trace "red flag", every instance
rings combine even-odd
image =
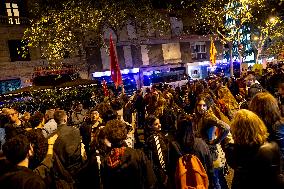
[[[104,94],[106,97],[109,96],[109,92],[107,87],[106,82],[104,79],[103,81],[102,85],[103,83],[103,88]]]
[[[111,77],[116,87],[116,88],[123,83],[122,80],[122,78],[118,62],[116,55],[114,46],[112,38],[112,35],[110,35],[110,50],[109,48],[110,54],[110,65]]]

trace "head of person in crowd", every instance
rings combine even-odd
[[[174,99],[172,94],[168,91],[167,90],[164,94],[164,99],[166,100],[166,104],[170,107],[173,106],[174,102]]]
[[[150,88],[147,87],[146,89],[146,93],[149,94],[151,92]]]
[[[123,121],[123,105],[122,101],[116,98],[114,99],[112,99],[110,103],[111,106],[114,111],[116,111],[118,118],[118,119],[122,119]]]
[[[127,127],[127,126],[123,121],[119,120],[115,119],[117,120],[112,120],[108,121],[104,129],[105,129],[105,135],[107,140],[111,143],[111,147],[113,148],[120,147],[124,145],[125,145],[124,139],[125,140],[127,137],[128,132]]]
[[[195,94],[198,95],[199,95],[205,92],[205,88],[203,83],[199,82],[198,81],[195,85]]]
[[[100,102],[102,103],[97,104],[95,108],[99,113],[101,116],[105,114],[104,113],[110,109],[112,109],[111,105],[109,103],[105,102]]]
[[[110,150],[111,144],[107,139],[105,131],[105,126],[103,126],[99,128],[101,129],[96,130],[94,135],[92,135],[92,141],[90,147],[91,154],[95,153],[96,150],[99,149],[99,153],[102,155],[106,155]]]
[[[0,128],[5,126],[5,125],[9,123],[9,118],[6,114],[2,113],[0,113]]]
[[[267,140],[269,133],[268,135],[267,129],[264,123],[256,114],[249,110],[243,109],[242,109],[235,113],[235,114],[231,123],[231,131],[235,144],[244,145],[248,145],[252,146],[257,145],[263,145]]]
[[[105,110],[107,111],[103,112],[102,117],[104,123],[106,124],[108,121],[118,119],[118,117],[117,112],[112,109],[108,109],[110,110]]]
[[[101,120],[99,112],[98,113],[97,109],[93,108],[91,110],[90,108],[89,115],[90,122],[95,123],[96,123],[96,122]]]
[[[54,119],[55,121],[58,125],[67,124],[68,117],[65,111],[63,110],[58,110],[54,112]]]
[[[40,112],[36,112],[31,116],[30,121],[31,128],[42,128],[44,125],[44,114]]]
[[[34,155],[33,150],[29,140],[28,139],[25,135],[18,135],[6,141],[4,145],[3,146],[3,153],[9,162],[10,162],[15,165],[19,165],[23,166],[28,167],[29,161],[29,159]]]
[[[199,95],[196,102],[196,114],[200,115],[204,115],[211,107],[214,103],[214,101],[212,97],[208,94],[207,93],[203,93]]]
[[[76,102],[75,105],[75,111],[78,111],[79,112],[83,110],[83,104],[80,102]]]
[[[281,120],[281,113],[279,108],[277,99],[267,92],[260,92],[262,93],[257,93],[252,99],[249,105],[249,110],[253,111],[255,113],[260,117],[261,117],[265,124],[268,128],[269,134],[271,131],[273,126],[276,122]]]
[[[25,122],[28,122],[30,120],[31,116],[32,115],[28,112],[23,112],[25,113],[21,116],[21,120]]]
[[[256,81],[256,79],[254,75],[252,74],[250,74],[245,77],[245,82],[248,87],[252,86]]]
[[[45,121],[47,122],[52,119],[54,119],[54,117],[55,109],[48,109],[50,110],[46,110],[44,117]]]
[[[283,99],[284,95],[284,82],[281,82],[278,86],[278,92],[279,94]]]
[[[149,115],[146,119],[146,125],[147,129],[151,132],[151,131],[156,132],[161,130],[161,126],[159,118],[153,115]]]
[[[195,134],[193,127],[192,122],[190,118],[186,116],[184,116],[178,121],[177,126],[176,139],[177,141],[180,145],[182,149],[185,153],[189,153],[191,150],[194,144]]]
[[[21,125],[21,122],[19,118],[19,114],[18,111],[17,111],[14,109],[8,109],[6,112],[7,116],[8,114],[9,119],[12,124]]]
[[[25,134],[30,142],[31,145],[33,149],[34,154],[33,155],[30,159],[29,162],[29,168],[33,169],[39,166],[46,156],[48,148],[48,142],[47,138],[45,138],[41,131],[42,130],[36,129],[38,130],[31,130],[25,133]]]

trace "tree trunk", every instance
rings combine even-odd
[[[233,77],[234,75],[233,60],[232,44],[232,43],[233,42],[229,42],[229,46],[230,60],[230,76]]]
[[[240,71],[240,76],[241,78],[242,70],[242,57],[243,59],[241,52],[239,50],[239,59],[240,63],[239,61],[240,67],[239,66]]]

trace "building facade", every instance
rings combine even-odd
[[[107,42],[111,32],[116,45],[116,50],[119,63],[121,69],[132,68],[156,68],[160,66],[167,67],[168,64],[171,67],[183,65],[195,65],[200,62],[209,62],[209,56],[210,40],[209,36],[185,35],[183,31],[183,22],[174,17],[170,17],[171,29],[166,35],[162,35],[157,31],[146,31],[135,27],[135,24],[131,23],[127,24],[122,30],[117,33],[113,33],[109,28],[105,28],[104,35]],[[29,86],[33,77],[34,69],[40,66],[47,66],[48,64],[46,60],[41,59],[41,54],[39,49],[29,49],[28,55],[24,58],[17,52],[25,45],[22,41],[23,34],[28,23],[27,14],[27,3],[23,0],[1,0],[0,25],[0,71],[1,93],[11,86],[10,81],[18,83],[22,86]],[[62,60],[65,63],[72,64],[81,67],[80,74],[82,78],[88,78],[90,73],[106,71],[110,69],[109,57],[105,48],[89,48],[89,56],[85,59],[75,58]],[[215,42],[218,53],[217,59],[222,60],[223,47],[219,41]],[[87,69],[85,60],[91,66]]]

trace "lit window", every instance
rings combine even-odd
[[[8,13],[9,20],[9,24],[20,24],[19,16],[19,12],[18,5],[15,3],[6,3],[7,15]]]

